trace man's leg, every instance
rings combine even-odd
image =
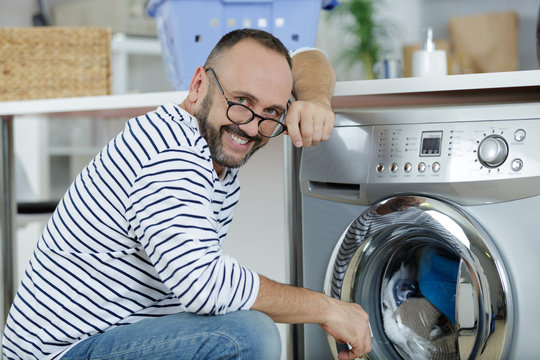
[[[79,360],[83,359],[94,360],[100,359],[107,360],[128,360],[205,359],[261,359],[276,360],[281,358],[281,346],[280,337],[276,326],[272,320],[264,314],[256,311],[237,311],[225,315],[213,316],[205,316],[183,313],[142,320],[134,324],[118,327],[85,340],[71,349],[63,356],[61,360]]]

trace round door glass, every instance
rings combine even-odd
[[[511,337],[512,307],[508,305],[512,293],[502,284],[508,284],[506,273],[496,249],[481,228],[457,208],[438,200],[415,197],[400,197],[383,201],[364,212],[344,233],[339,242],[332,268],[328,271],[326,291],[332,296],[360,304],[369,313],[373,340],[373,349],[366,359],[488,359],[505,357]],[[341,346],[330,340],[335,355]],[[496,332],[497,340],[492,339]]]

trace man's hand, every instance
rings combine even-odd
[[[350,350],[344,350],[339,353],[338,359],[353,359],[360,358],[371,351],[371,332],[369,326],[369,319],[367,314],[360,305],[353,303],[347,303],[334,299],[330,299],[336,303],[332,307],[334,310],[331,318],[327,321],[320,324],[324,331],[333,337],[340,343],[348,343],[350,346]]]
[[[285,121],[290,138],[296,147],[308,147],[329,139],[335,124],[335,115],[331,107],[331,102],[334,91],[336,78],[333,68],[325,54],[318,50],[314,49],[296,54],[292,58],[293,65],[292,69],[293,75],[293,94],[296,100],[289,106]]]
[[[335,115],[332,109],[328,104],[314,101],[293,101],[289,107],[285,120],[287,128],[287,133],[296,147],[307,147],[316,145],[321,141],[327,141],[332,133],[333,128],[335,124]]]
[[[277,283],[260,275],[260,286],[258,296],[251,309],[264,312],[276,322],[293,324],[302,323],[313,323],[318,324],[330,335],[340,342],[347,343],[351,346],[351,350],[343,351],[339,354],[339,359],[353,359],[361,357],[371,351],[371,334],[368,315],[359,304],[344,302],[314,291],[303,288]]]

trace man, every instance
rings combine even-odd
[[[225,236],[239,195],[238,168],[258,149],[285,129],[282,122],[293,86],[290,57],[281,42],[268,33],[255,30],[238,30],[223,36],[204,65],[195,71],[187,97],[180,106],[168,104],[155,111],[128,121],[124,130],[112,140],[79,175],[63,198],[44,231],[17,294],[6,324],[2,349],[8,358],[95,359],[276,359],[280,357],[280,342],[274,321],[290,323],[316,322],[338,340],[349,343],[353,349],[340,356],[353,359],[369,351],[371,346],[367,316],[359,305],[343,303],[318,293],[273,282],[244,267],[221,251],[221,242]],[[292,103],[286,128],[294,142],[309,146],[327,138],[329,126],[317,114],[320,109],[329,109],[329,98],[302,88],[302,80],[296,79],[295,94],[300,100],[310,96],[313,101]]]

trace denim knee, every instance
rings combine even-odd
[[[118,327],[84,340],[68,352],[63,358],[68,359],[132,360],[137,359],[152,359],[167,360],[171,359],[240,360],[279,360],[281,356],[281,341],[277,327],[269,317],[261,312],[248,310],[250,311],[239,311],[217,316],[209,316],[181,313],[150,319],[146,319],[130,325]]]
[[[238,328],[241,332],[240,338],[238,339],[240,347],[240,359],[278,360],[281,358],[281,338],[277,327],[273,320],[265,314],[258,311],[239,311],[233,314],[237,315],[242,326]]]

